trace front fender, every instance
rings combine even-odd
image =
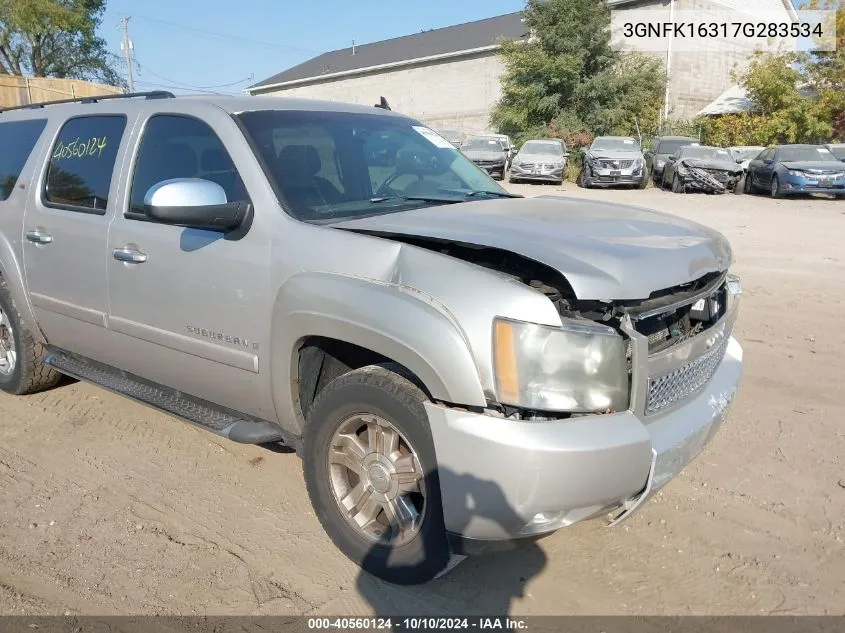
[[[445,307],[430,296],[408,287],[376,280],[331,273],[305,272],[291,277],[278,291],[274,306],[271,339],[271,372],[273,400],[280,423],[290,432],[300,434],[304,424],[297,406],[297,351],[300,341],[309,336],[333,338],[368,349],[403,365],[417,376],[435,399],[470,406],[484,407],[486,403],[476,362],[464,332]]]

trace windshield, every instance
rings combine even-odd
[[[822,147],[795,147],[791,148],[782,148],[779,153],[778,162],[806,162],[837,161],[836,157],[828,150]]]
[[[628,138],[620,138],[600,137],[595,139],[591,147],[592,150],[616,150],[639,151],[640,149],[635,140]]]
[[[729,152],[724,149],[712,147],[688,146],[682,148],[679,153],[681,158],[705,159],[718,160],[733,161]]]
[[[268,110],[236,114],[286,212],[300,220],[319,223],[492,197],[518,197],[508,193],[446,140],[418,122],[398,116],[336,112]]]
[[[503,141],[496,139],[489,139],[473,138],[475,139],[470,139],[464,142],[461,149],[468,150],[501,152],[504,148]]]
[[[563,156],[563,149],[561,144],[556,142],[534,141],[529,141],[524,144],[520,150],[520,154],[550,155],[555,156]]]
[[[663,154],[670,155],[675,153],[681,147],[689,145],[698,145],[697,141],[683,139],[679,140],[666,140],[660,141],[655,150],[655,154]]]
[[[841,160],[845,158],[845,145],[841,146],[835,146],[830,148],[831,153],[837,158]]]

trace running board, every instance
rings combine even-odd
[[[295,438],[288,437],[281,427],[271,422],[244,415],[203,400],[146,380],[124,371],[57,348],[48,347],[42,361],[61,373],[80,380],[92,383],[103,388],[179,418],[203,429],[238,443],[249,444],[281,443],[296,449],[298,444]]]

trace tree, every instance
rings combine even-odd
[[[105,0],[0,0],[0,74],[66,78],[97,81],[113,85],[123,85],[123,81],[116,69],[117,58],[107,50],[105,41],[96,35],[105,9]]]
[[[702,117],[701,122],[706,143],[716,145],[767,145],[787,143],[810,143],[823,142],[830,137],[832,130],[828,108],[809,80],[810,64],[804,55],[792,53],[765,53],[757,51],[746,68],[734,76],[734,81],[744,88],[754,106],[749,112],[715,117]]]
[[[804,9],[821,10],[835,10],[836,40],[836,51],[819,51],[812,54],[807,65],[807,72],[811,85],[818,95],[820,103],[832,126],[833,135],[840,140],[845,140],[845,0],[810,0]]]
[[[616,52],[611,48],[610,10],[605,2],[600,0],[528,0],[524,15],[533,36],[526,42],[503,42],[500,54],[505,66],[502,82],[502,95],[491,118],[500,131],[520,139],[546,133],[551,129],[560,134],[571,135],[587,132],[593,135],[635,133],[638,124],[644,134],[655,130],[659,121],[666,80],[660,60],[649,56]]]

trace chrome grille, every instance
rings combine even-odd
[[[600,161],[602,168],[609,169],[628,169],[632,166],[634,161],[630,159],[626,160],[602,159]]]
[[[648,381],[648,393],[645,409],[645,415],[653,415],[693,395],[705,386],[712,377],[724,357],[730,338],[727,331],[723,341],[691,362],[663,375],[650,377]]]

